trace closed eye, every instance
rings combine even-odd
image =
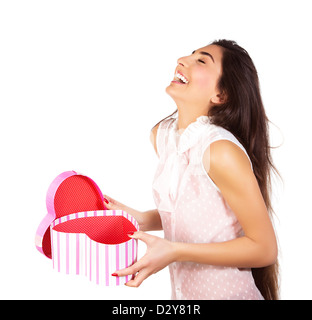
[[[199,52],[199,53],[206,56],[209,56],[214,63],[215,63],[213,56],[209,53],[204,51],[203,51]],[[200,60],[201,63],[206,63],[202,60]],[[197,51],[195,50],[191,53],[193,54]]]
[[[200,59],[198,59],[198,62],[205,64],[205,61],[204,61]]]

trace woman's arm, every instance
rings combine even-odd
[[[208,174],[220,190],[224,198],[235,214],[244,232],[244,236],[229,241],[216,243],[202,244],[190,244],[176,243],[176,261],[192,261],[206,264],[239,267],[263,267],[274,263],[277,256],[277,245],[274,230],[261,193],[257,181],[251,168],[250,162],[245,154],[240,148],[230,141],[222,140],[213,143],[204,155],[203,163]]]
[[[195,246],[191,245],[178,245],[178,260],[183,261],[192,261],[216,265],[243,267],[261,267],[275,263],[277,255],[277,245],[274,230],[259,187],[255,176],[252,170],[249,160],[244,152],[240,148],[230,141],[222,140],[211,144],[210,149],[205,152],[203,162],[207,172],[211,178],[220,190],[224,198],[235,214],[244,232],[244,236],[233,240],[220,243],[212,243]]]
[[[144,257],[130,267],[116,272],[119,276],[138,273],[135,278],[127,283],[128,286],[138,286],[149,276],[175,261],[189,261],[211,265],[239,267],[240,268],[263,267],[274,263],[277,256],[277,245],[274,230],[256,179],[251,168],[250,163],[244,152],[236,145],[228,141],[219,141],[212,144],[209,151],[204,154],[204,166],[211,178],[219,188],[223,196],[235,214],[244,231],[244,236],[229,241],[214,243],[205,243],[199,244],[172,242],[141,232],[136,232],[131,237],[144,241],[147,245],[147,251]]]

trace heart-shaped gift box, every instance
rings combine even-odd
[[[108,210],[104,205],[102,192],[93,180],[88,177],[73,171],[66,171],[56,177],[49,187],[46,198],[47,214],[38,227],[35,241],[37,249],[46,256],[52,259],[53,268],[60,272],[87,276],[90,281],[107,286],[125,284],[132,276],[118,277],[110,276],[114,271],[131,266],[137,259],[137,251],[138,245],[137,240],[128,237],[127,232],[140,230],[137,221],[127,212],[120,210]]]

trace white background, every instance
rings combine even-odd
[[[202,1],[196,0],[120,1],[16,1],[0,1],[0,146],[1,158],[0,195],[1,199],[0,246],[0,299],[170,299],[170,285],[168,268],[150,277],[138,288],[102,288],[81,277],[61,275],[52,270],[51,260],[44,257],[35,249],[34,238],[37,227],[46,213],[45,198],[47,189],[53,179],[62,171],[75,170],[93,178],[105,193],[139,210],[155,208],[150,188],[158,160],[149,141],[150,129],[155,123],[175,110],[175,104],[164,91],[173,76],[177,58],[220,38],[235,40],[249,52],[258,70],[263,98],[268,116],[273,123],[271,131],[273,145],[281,147],[273,150],[274,161],[284,179],[284,184],[278,183],[274,190],[274,202],[277,218],[275,223],[280,244],[281,299],[312,299],[311,269],[312,265],[311,250],[311,153],[309,149],[311,134],[311,88],[310,1],[264,1]],[[139,256],[144,254],[145,244],[139,243]],[[153,232],[161,237],[163,232]]]

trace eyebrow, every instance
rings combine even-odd
[[[203,51],[199,52],[200,54],[205,55],[210,57],[215,64],[215,62],[213,57],[210,53]],[[197,51],[195,50],[191,53],[193,54]]]

